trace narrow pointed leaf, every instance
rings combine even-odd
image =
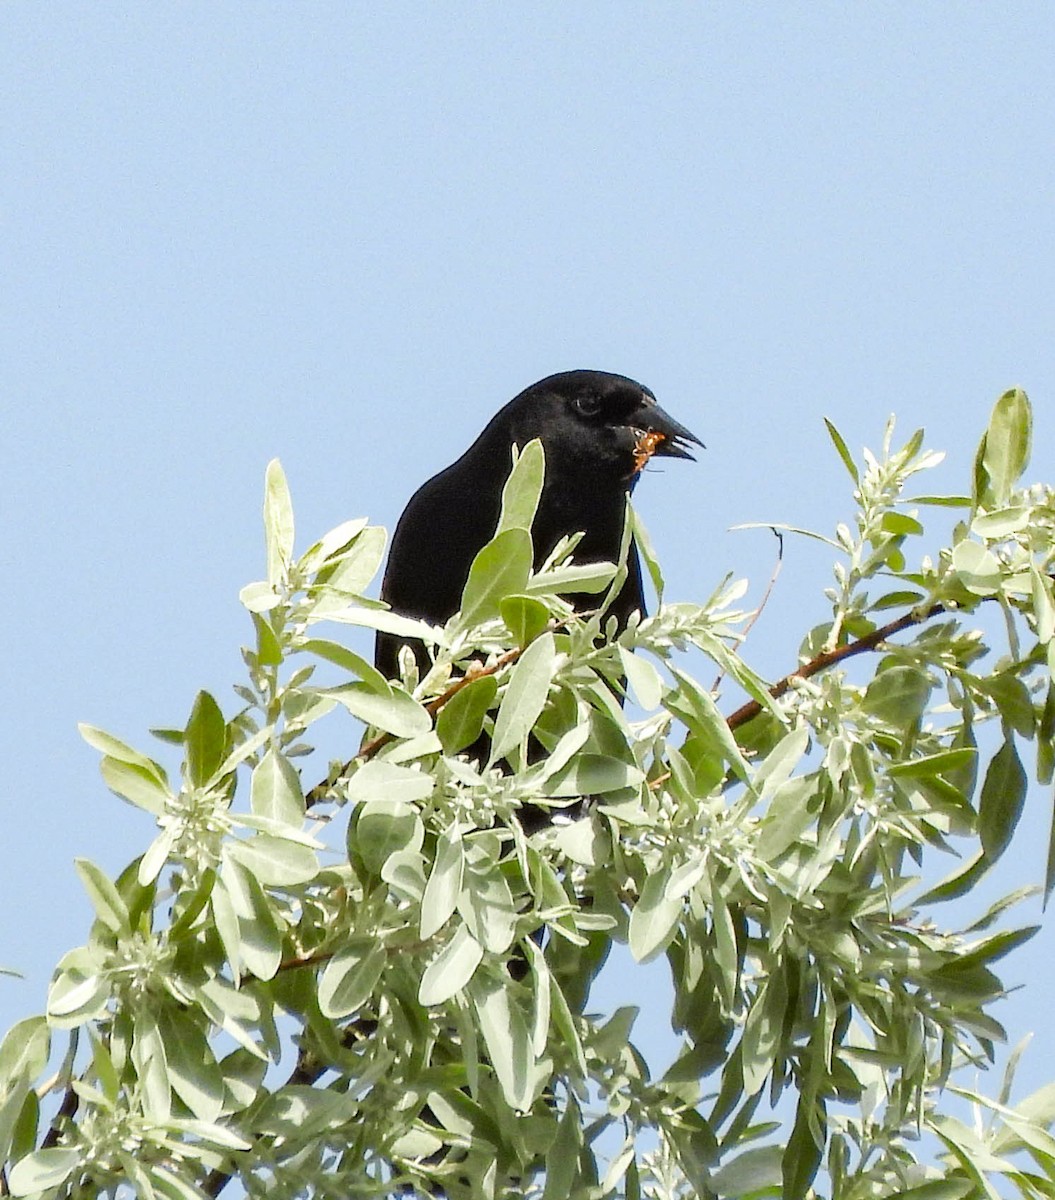
[[[278,459],[273,459],[267,466],[265,480],[264,519],[268,580],[273,586],[287,582],[292,555],[294,536],[294,521],[290,494],[285,475]]]
[[[979,834],[986,857],[990,863],[999,858],[1009,843],[1022,811],[1027,787],[1027,778],[1013,740],[1009,737],[993,757],[982,785],[978,819]]]
[[[545,457],[541,441],[536,438],[528,443],[520,452],[503,489],[501,513],[496,534],[515,528],[530,531],[541,494],[545,475]]]
[[[419,1003],[427,1007],[442,1004],[468,984],[482,959],[483,948],[470,932],[466,924],[461,924],[439,954],[428,966],[423,974],[418,994]]]
[[[437,715],[436,731],[446,754],[453,755],[471,745],[481,734],[486,714],[496,699],[498,683],[492,674],[472,681],[455,693]]]
[[[466,625],[477,624],[498,615],[500,601],[507,596],[525,592],[531,570],[533,555],[531,536],[524,528],[512,527],[499,534],[478,552],[470,568],[461,603],[461,612]]]
[[[544,633],[530,645],[515,665],[497,716],[490,759],[492,763],[500,760],[525,739],[537,720],[545,704],[556,667],[556,652],[553,633]]]
[[[193,786],[202,786],[209,782],[226,755],[226,724],[222,713],[214,698],[205,690],[198,692],[184,735],[188,777]]]
[[[855,484],[859,483],[859,473],[845,441],[835,426],[828,418],[824,418],[824,422],[830,437],[842,461]]]
[[[304,798],[298,774],[285,756],[272,746],[253,770],[251,783],[250,806],[253,813],[280,822],[299,827],[302,823],[304,812]]]

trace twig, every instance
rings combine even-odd
[[[786,694],[796,680],[805,680],[851,657],[873,650],[881,643],[897,633],[922,623],[950,609],[939,601],[924,611],[914,610],[861,638],[831,651],[821,653],[794,672],[784,677],[769,689],[769,695],[776,700]],[[764,710],[760,702],[753,700],[743,705],[727,718],[729,729],[734,730],[754,719]]]
[[[770,527],[772,532],[778,541],[778,550],[776,560],[767,586],[760,602],[744,627],[742,632],[739,636],[738,646],[742,646],[748,634],[758,620],[771,597],[782,567],[784,543],[783,538],[783,533],[775,527]],[[711,687],[712,693],[716,693],[725,674],[724,670],[719,673]]]

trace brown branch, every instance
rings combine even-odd
[[[769,695],[776,700],[787,693],[796,680],[804,680],[856,655],[870,651],[895,634],[919,624],[949,610],[945,604],[938,602],[924,611],[914,610],[861,638],[831,651],[825,651],[809,661],[798,670],[784,677],[769,689]],[[763,711],[763,705],[759,701],[753,700],[743,705],[727,718],[729,729],[734,730],[754,719]]]
[[[71,1083],[66,1088],[63,1098],[47,1132],[41,1142],[41,1149],[55,1148],[58,1144],[61,1136],[60,1128],[63,1118],[73,1119],[78,1109],[79,1098]]]

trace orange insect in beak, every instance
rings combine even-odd
[[[634,467],[635,473],[639,473],[646,465],[659,446],[666,438],[665,434],[655,430],[649,430],[642,433],[634,447]]]

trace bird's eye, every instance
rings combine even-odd
[[[600,398],[596,394],[590,393],[583,393],[576,396],[574,402],[576,407],[580,414],[589,417],[595,416],[600,412],[601,406]]]

